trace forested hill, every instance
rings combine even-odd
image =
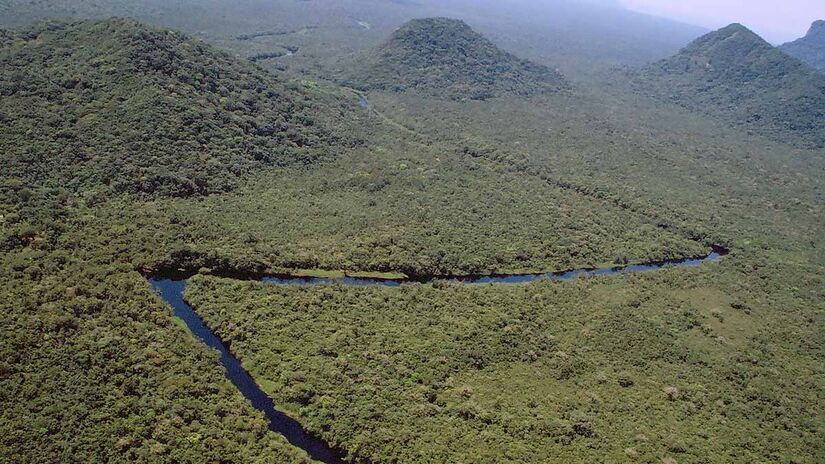
[[[366,65],[355,71],[348,83],[362,89],[375,89],[399,91],[412,90],[422,94],[459,100],[468,99],[481,100],[504,95],[529,95],[557,91],[567,86],[563,77],[558,73],[544,66],[521,59],[501,50],[486,38],[474,31],[463,21],[445,18],[414,19],[396,30],[388,41],[370,54],[365,61]]]
[[[786,143],[807,147],[825,147],[825,77],[803,62],[780,51],[742,25],[734,24],[699,38],[674,56],[645,68],[637,81],[638,90],[676,103],[692,110],[713,116],[735,125]]]
[[[795,41],[784,44],[780,48],[783,52],[800,59],[804,61],[821,72],[825,74],[825,20],[818,20],[812,24],[806,36]]]
[[[0,44],[0,140],[3,168],[0,179],[15,184],[58,187],[101,195],[123,192],[140,195],[187,196],[231,190],[248,174],[264,166],[308,163],[322,155],[331,134],[314,124],[306,101],[299,88],[292,88],[257,67],[178,33],[148,28],[130,19],[43,24],[9,34]]]

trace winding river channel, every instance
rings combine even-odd
[[[270,430],[282,435],[293,445],[306,451],[312,459],[329,464],[344,464],[339,455],[324,442],[308,434],[295,419],[276,409],[272,400],[265,394],[218,337],[208,328],[183,297],[186,278],[171,279],[149,278],[149,282],[164,300],[172,307],[174,315],[184,321],[192,334],[208,346],[218,351],[227,377],[255,408],[263,412],[268,420]],[[717,261],[728,252],[723,247],[714,247],[713,251],[705,257],[666,262],[597,269],[581,269],[562,272],[455,277],[440,279],[446,281],[465,284],[521,284],[543,279],[559,281],[584,276],[604,276],[623,273],[647,272],[670,268],[694,267],[706,262]],[[397,279],[358,278],[351,277],[331,278],[299,277],[280,275],[264,277],[258,281],[275,285],[323,285],[336,284],[362,286],[382,286],[395,287],[406,284],[428,282]]]

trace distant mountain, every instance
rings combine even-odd
[[[804,147],[825,147],[825,77],[801,61],[781,52],[742,25],[734,24],[701,37],[672,57],[649,66],[643,70],[637,82],[637,90],[674,102],[689,109],[710,115],[771,138]]]
[[[558,91],[568,86],[560,74],[544,66],[521,59],[501,50],[483,36],[475,32],[463,21],[445,18],[413,19],[394,32],[388,42],[369,53],[362,66],[347,80],[349,84],[361,89],[377,89],[395,91],[411,90],[421,94],[458,100],[465,99],[481,100],[504,95],[519,95],[524,96]]]
[[[825,74],[825,20],[820,20],[813,23],[806,36],[795,41],[784,44],[779,47],[782,51],[807,63],[821,72]]]
[[[705,29],[666,19],[624,9],[618,1],[593,2],[580,0],[421,0],[427,3],[438,3],[443,9],[434,15],[461,18],[506,50],[515,52],[520,56],[543,62],[547,61],[564,70],[571,78],[578,74],[590,75],[594,69],[610,68],[621,64],[640,65],[672,55],[691,41],[709,31]]]
[[[272,30],[291,30],[296,27],[311,24],[319,27],[316,31],[303,37],[306,41],[300,44],[305,52],[312,45],[314,57],[338,57],[342,50],[353,51],[372,46],[405,22],[414,18],[443,16],[462,19],[503,48],[520,56],[589,74],[595,65],[601,67],[622,64],[639,65],[668,56],[707,31],[697,27],[623,9],[616,1],[550,0],[321,0],[304,1],[288,0],[245,0],[234,2],[210,0],[4,0],[0,2],[0,26],[19,26],[47,18],[105,18],[113,16],[128,16],[152,25],[180,30],[226,46],[228,37],[242,36]],[[357,25],[359,21],[370,24],[369,31]],[[243,46],[248,50],[256,45],[248,40]]]
[[[8,35],[0,41],[0,141],[3,167],[0,178],[26,185],[50,185],[72,189],[152,195],[186,196],[231,190],[246,175],[264,166],[309,162],[320,155],[327,135],[305,113],[301,94],[255,66],[178,33],[148,28],[132,20],[113,19],[109,20],[43,24]]]

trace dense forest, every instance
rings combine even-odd
[[[0,51],[0,92],[4,100],[2,118],[5,123],[0,130],[6,157],[2,178],[30,185],[61,187],[88,195],[106,196],[122,192],[148,195],[183,196],[229,191],[252,172],[265,166],[309,163],[332,152],[330,134],[306,113],[310,104],[295,85],[291,89],[255,67],[177,33],[148,29],[130,20],[115,19],[98,22],[50,23],[17,32]]]
[[[0,322],[2,359],[0,369],[0,462],[23,462],[234,462],[238,463],[271,461],[289,463],[309,463],[304,453],[268,431],[266,422],[225,379],[214,354],[203,349],[171,315],[158,296],[153,296],[145,279],[127,266],[110,263],[106,248],[47,247],[35,240],[26,249],[0,254]]]
[[[562,90],[568,86],[560,74],[544,66],[521,59],[501,50],[462,21],[448,18],[428,18],[410,21],[395,31],[387,43],[369,53],[353,71],[354,75],[345,79],[346,83],[362,90],[410,91],[418,95],[437,96],[460,100],[464,99],[481,100],[509,95],[519,95],[526,96]]]
[[[665,56],[666,42],[643,45],[661,23],[608,9],[580,23],[603,22],[604,36],[585,28],[566,35],[557,23],[586,7],[564,7],[555,18],[503,10],[489,2],[421,2],[415,10],[407,2],[246,0],[235,7],[211,0],[8,3],[0,9],[0,102],[0,462],[310,462],[305,452],[268,429],[266,419],[225,379],[216,355],[192,336],[145,279],[154,274],[189,276],[184,297],[280,408],[354,462],[479,462],[818,463],[825,460],[822,432],[825,367],[825,262],[822,217],[825,200],[821,76],[737,25],[702,38],[671,59],[627,69]],[[574,269],[705,256],[715,244],[731,249],[725,258],[693,268],[514,285],[465,285],[444,281],[444,276]],[[270,273],[322,276],[371,275],[425,279],[395,288],[331,285],[295,288],[242,280]],[[389,50],[407,58],[353,69],[353,63]],[[411,11],[443,16],[453,9],[466,23],[441,19],[413,21]],[[400,63],[411,80],[373,87],[370,78],[396,79]],[[667,26],[684,45],[701,31]],[[581,38],[577,58],[557,49]],[[33,22],[53,15],[97,18]],[[635,33],[605,22],[624,17]],[[299,51],[250,63],[250,56]],[[141,17],[152,26],[130,19],[106,19],[113,14]],[[617,59],[624,68],[604,70]]]
[[[656,94],[695,111],[699,111],[789,144],[823,148],[825,144],[825,77],[803,62],[780,51],[741,24],[734,24],[701,37],[673,57],[647,67],[638,84],[640,91]]]
[[[821,72],[825,74],[825,20],[818,20],[812,24],[806,36],[789,43],[783,44],[780,48],[782,51],[807,63]]]
[[[680,462],[812,462],[819,451],[815,383],[816,360],[802,354],[823,345],[811,344],[813,326],[805,328],[805,308],[818,304],[825,280],[807,273],[815,268],[767,264],[756,272],[734,261],[719,266],[635,276],[585,279],[563,284],[541,283],[519,286],[418,285],[395,289],[334,286],[319,289],[271,286],[198,276],[190,281],[186,296],[211,327],[229,344],[267,392],[327,441],[347,449],[353,462],[590,462],[603,459],[653,461],[669,456]],[[770,274],[792,274],[798,283],[820,290],[789,296]],[[773,339],[767,327],[784,327],[800,337]]]

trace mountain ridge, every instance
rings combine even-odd
[[[783,44],[779,47],[782,51],[807,63],[825,75],[825,20],[816,20],[811,26],[808,32],[805,36],[794,41]]]
[[[825,77],[803,62],[780,51],[743,25],[734,23],[697,39],[672,57],[647,66],[639,74],[636,84],[637,90],[695,111],[721,119],[735,126],[790,144],[810,148],[825,148]]]
[[[411,90],[427,95],[458,100],[484,100],[505,95],[531,96],[536,94],[557,92],[569,87],[561,74],[546,67],[517,57],[501,50],[485,37],[475,31],[462,20],[438,17],[411,20],[394,32],[388,41],[369,53],[362,68],[353,75],[345,79],[348,84],[363,90],[385,90],[399,92]]]

